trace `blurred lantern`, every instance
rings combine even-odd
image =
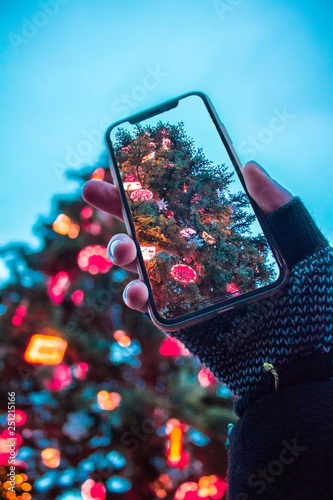
[[[189,456],[187,452],[183,451],[183,438],[184,428],[177,419],[172,419],[168,421],[166,431],[168,435],[168,439],[167,460],[168,465],[182,469],[188,465],[189,461]]]
[[[100,180],[100,181],[104,179],[105,174],[105,170],[102,168],[97,168],[93,173],[90,179],[91,180]]]
[[[67,342],[63,338],[54,336],[36,334],[32,336],[30,340],[26,350],[24,354],[24,358],[27,362],[40,364],[53,365],[60,364],[62,360],[67,347]]]
[[[70,218],[64,214],[59,214],[52,226],[53,230],[59,234],[63,235],[67,235],[71,238],[73,239],[77,237],[79,233],[80,229],[79,225],[76,224],[72,222]]]
[[[44,449],[41,453],[42,461],[47,467],[52,468],[57,468],[60,464],[60,451],[56,449],[52,448],[46,448],[48,449]]]
[[[98,273],[106,273],[113,265],[108,256],[106,247],[104,247],[97,245],[93,245],[84,248],[79,252],[77,260],[78,264],[81,269],[90,273],[94,275]]]
[[[195,283],[197,280],[197,275],[195,271],[190,267],[186,265],[180,264],[173,266],[170,273],[176,281],[178,281],[185,284]]]
[[[105,487],[102,483],[98,482],[96,482],[92,479],[88,479],[83,483],[81,487],[81,491],[82,499],[85,500],[105,500],[106,495],[106,491]]]
[[[156,247],[154,246],[140,246],[144,262],[145,261],[149,261],[155,255],[156,251]]]
[[[201,386],[203,387],[207,387],[213,383],[215,379],[214,375],[206,368],[204,368],[200,370],[198,374],[198,380]]]
[[[235,296],[239,295],[240,293],[239,289],[233,284],[227,284],[227,291]]]
[[[122,398],[121,397],[119,393],[113,392],[110,393],[104,390],[101,390],[97,395],[97,400],[99,408],[110,411],[114,409],[119,406],[120,403]]]
[[[161,345],[159,351],[162,356],[176,356],[180,354],[185,356],[189,355],[189,351],[185,347],[183,343],[177,339],[176,339],[169,336],[168,337],[164,339],[161,343]]]
[[[153,198],[153,194],[150,190],[146,189],[137,189],[131,193],[131,199],[134,201],[139,201],[144,202],[142,201],[147,201]]]
[[[68,288],[70,283],[69,278],[67,272],[61,271],[51,278],[48,287],[48,294],[52,301],[56,305],[60,305]]]

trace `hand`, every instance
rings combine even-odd
[[[246,164],[243,169],[243,173],[246,184],[251,195],[266,216],[287,203],[293,198],[292,194],[271,178],[267,172],[259,165],[253,161]],[[83,189],[82,195],[85,201],[97,208],[108,213],[123,221],[122,212],[122,203],[118,189],[114,186],[103,181],[93,181],[86,183]],[[109,252],[114,264],[132,272],[137,273],[136,260],[137,255],[136,248],[132,239],[126,234],[117,234],[111,240],[109,244]],[[148,289],[144,283],[137,279],[129,283],[124,291],[123,297],[125,302],[129,307],[143,312],[147,312]]]

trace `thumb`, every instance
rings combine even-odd
[[[268,215],[287,203],[293,199],[293,195],[276,181],[270,177],[268,173],[257,163],[253,161],[249,161],[242,170],[246,185],[252,198],[254,199],[265,215]]]

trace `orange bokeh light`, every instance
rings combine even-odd
[[[99,408],[110,411],[114,409],[119,406],[120,403],[122,398],[121,397],[119,393],[113,392],[109,393],[108,391],[102,390],[97,395],[97,400]]]
[[[24,354],[24,358],[27,362],[34,363],[50,365],[55,365],[61,363],[62,360],[67,347],[67,342],[63,338],[54,336],[36,334],[32,336],[30,340],[26,350]]]
[[[45,449],[41,452],[42,460],[45,465],[50,468],[57,468],[60,464],[60,451],[56,449],[52,448],[48,448],[46,449]]]

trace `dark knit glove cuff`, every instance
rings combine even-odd
[[[171,334],[184,343],[187,348],[205,365],[209,368],[216,377],[227,385],[238,399],[255,390],[257,386],[271,378],[270,387],[274,391],[273,375],[264,369],[264,363],[271,363],[278,373],[284,366],[320,352],[329,352],[333,344],[333,251],[328,244],[299,198],[295,199],[269,216],[268,221],[274,237],[291,269],[289,282],[281,292],[252,304],[235,309],[198,325],[186,328]],[[290,236],[292,244],[286,243]],[[307,252],[312,253],[304,258]]]
[[[296,264],[321,249],[330,245],[317,226],[314,220],[305,206],[299,197],[294,197],[290,202],[275,211],[266,217],[267,224],[274,237],[279,248],[289,268],[291,268]]]

